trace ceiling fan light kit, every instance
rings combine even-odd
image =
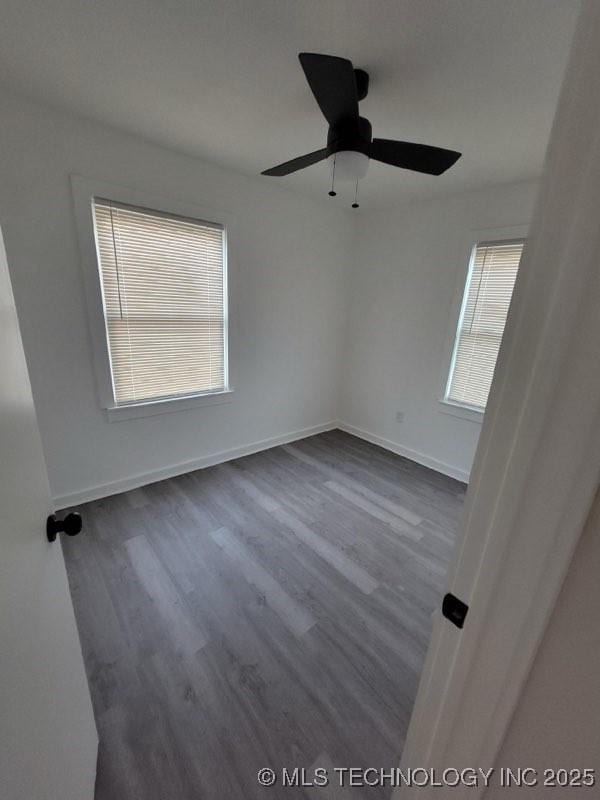
[[[351,208],[357,208],[358,181],[366,176],[370,159],[394,166],[431,175],[440,175],[452,166],[461,156],[459,152],[426,145],[392,140],[372,138],[372,128],[369,120],[359,115],[358,103],[367,96],[369,85],[369,76],[366,71],[354,68],[350,60],[334,56],[311,53],[299,53],[299,59],[309,85],[320,108],[329,125],[326,147],[263,171],[263,175],[281,177],[327,159],[331,161],[332,183],[329,195],[336,196],[334,185],[336,180],[355,182],[355,198]]]

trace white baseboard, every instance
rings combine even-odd
[[[334,420],[323,424],[258,441],[166,467],[141,473],[127,478],[91,487],[76,492],[52,497],[54,508],[59,509],[81,504],[138,488],[152,483],[211,466],[274,447],[338,428],[348,433],[465,483],[469,481],[469,473],[446,463],[339,420]]]
[[[248,455],[280,445],[288,443],[331,430],[338,428],[336,420],[323,424],[258,441],[166,467],[142,473],[123,479],[91,487],[65,495],[53,496],[53,503],[56,510],[88,502],[124,492],[166,479]]]
[[[339,419],[335,427],[357,437],[363,439],[429,468],[465,483],[469,482],[469,472],[453,466],[427,455],[411,449],[387,439],[356,427]]]

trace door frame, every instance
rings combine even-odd
[[[448,579],[448,590],[469,604],[469,611],[462,632],[436,612],[432,636],[402,758],[401,769],[488,768],[494,766],[504,736],[534,660],[592,504],[600,477],[600,240],[598,225],[600,202],[600,88],[596,77],[600,70],[600,6],[593,0],[584,0],[553,128],[530,236],[526,244],[465,503],[463,529]],[[439,800],[446,790],[433,787],[403,787],[397,790],[395,797]],[[471,789],[468,797],[482,797],[484,785]]]

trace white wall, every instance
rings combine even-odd
[[[246,178],[118,132],[5,94],[0,99],[0,215],[52,489],[59,505],[95,492],[111,493],[101,487],[211,456],[215,453],[326,424],[335,419],[341,346],[343,269],[350,242],[349,218],[339,209],[291,193],[265,178]],[[236,324],[235,396],[231,403],[110,424],[98,404],[69,181],[70,172],[229,212],[236,220],[239,311]]]
[[[330,424],[337,418],[348,428],[460,479],[467,480],[481,425],[443,413],[438,401],[466,271],[466,245],[472,230],[527,224],[535,195],[535,183],[491,187],[487,190],[356,214],[292,193],[265,179],[244,177],[102,126],[5,94],[0,97],[0,213],[53,494],[60,505],[113,491],[125,485],[201,465],[222,454]],[[236,219],[239,309],[235,321],[238,349],[234,354],[235,397],[231,403],[109,424],[99,404],[95,383],[69,177],[73,173],[232,213]],[[405,414],[403,424],[394,419],[398,410]]]
[[[498,787],[498,781],[485,793],[486,800],[505,800],[518,796],[532,800],[560,797],[580,792],[585,796],[595,796],[599,779],[600,747],[598,724],[600,717],[600,629],[598,625],[598,611],[600,604],[600,496],[598,494],[579,543],[552,616],[498,757],[496,767],[529,767],[537,770],[543,784],[543,770],[548,769],[596,768],[596,788],[572,790],[540,786],[516,788]]]
[[[388,210],[361,214],[355,237],[355,255],[351,268],[345,335],[346,345],[339,416],[348,430],[367,433],[369,437],[412,458],[463,480],[468,479],[481,424],[446,414],[438,401],[446,371],[467,269],[468,247],[473,231],[517,226],[529,223],[537,188],[534,182],[492,187],[482,191],[405,204]],[[404,412],[404,423],[396,423],[396,411]]]

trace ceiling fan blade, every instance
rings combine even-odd
[[[321,110],[330,125],[335,125],[344,120],[358,117],[358,97],[356,81],[353,65],[349,60],[334,56],[311,53],[299,53],[299,59],[310,87]]]
[[[398,167],[433,175],[440,175],[452,166],[460,157],[462,153],[431,146],[385,139],[373,139],[370,148],[369,154],[372,159]]]
[[[260,174],[270,176],[284,176],[307,167],[324,159],[327,157],[327,149],[324,148],[288,161],[264,171]]]

